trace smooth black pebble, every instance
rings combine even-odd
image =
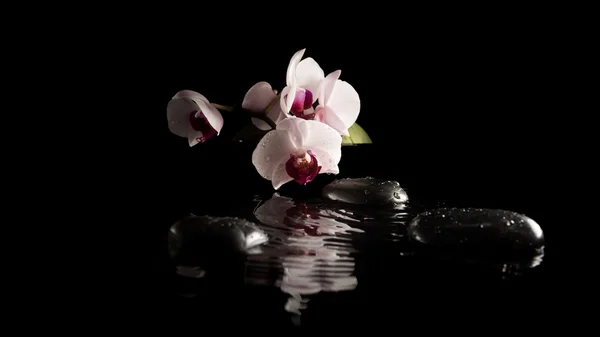
[[[179,266],[194,267],[198,266],[209,271],[209,268],[219,266],[232,259],[237,259],[246,254],[248,250],[268,241],[267,235],[253,223],[243,219],[231,217],[192,216],[184,217],[169,228],[168,244],[172,261]]]
[[[506,210],[471,208],[439,208],[421,213],[408,224],[408,234],[411,239],[426,245],[441,248],[447,248],[488,253],[495,255],[532,252],[530,253],[538,253],[543,250],[545,242],[542,229],[534,220],[524,215]]]
[[[405,191],[401,188],[399,183],[395,181],[385,180],[367,177],[365,178],[349,178],[336,180],[325,186],[322,191],[323,198],[334,201],[339,201],[352,204],[370,205],[391,206],[400,205],[408,201],[408,196]]]

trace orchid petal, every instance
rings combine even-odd
[[[295,74],[296,78],[296,84],[300,87],[310,91],[313,95],[313,101],[310,103],[314,103],[317,99],[319,95],[319,89],[322,82],[324,78],[324,72],[322,69],[314,59],[309,57],[303,60],[297,65]]]
[[[312,120],[303,120],[304,124],[309,131],[308,136],[304,138],[304,142],[303,147],[308,150],[312,150],[316,155],[320,165],[323,167],[322,172],[326,169],[333,173],[337,171],[337,166],[341,158],[341,146],[342,138],[338,132],[327,124]]]
[[[266,179],[272,179],[276,169],[280,166],[285,164],[289,157],[296,149],[290,139],[290,135],[287,131],[279,130],[273,130],[266,134],[260,141],[252,155],[252,162],[259,174]]]
[[[259,113],[264,111],[269,105],[277,96],[273,91],[272,86],[267,82],[263,81],[257,83],[250,88],[246,94],[243,100],[242,104],[242,108],[250,111]]]
[[[293,180],[293,179],[287,172],[285,168],[285,162],[276,167],[271,178],[271,181],[274,189],[277,190],[284,184],[288,182]]]
[[[331,94],[329,98],[326,98],[327,102],[327,106],[331,108],[347,128],[355,123],[359,114],[361,105],[359,96],[355,89],[347,82],[341,80],[337,80],[334,86]]]
[[[321,88],[321,92],[319,98],[319,103],[322,105],[327,105],[328,102],[333,90],[335,85],[341,74],[341,70],[337,70],[327,75],[324,80]]]
[[[326,152],[326,151],[320,148],[314,148],[311,150],[317,159],[319,164],[322,168],[321,167],[320,173],[339,174],[339,167],[338,165],[341,158],[341,149],[339,152],[339,156],[337,156],[337,152],[335,153]]]
[[[269,124],[262,120],[257,118],[251,117],[251,121],[253,125],[257,128],[261,130],[266,131],[270,130],[271,128]]]
[[[305,120],[301,118],[291,117],[280,122],[277,126],[277,130],[287,130],[290,134],[290,139],[296,148],[301,148],[313,151],[322,168],[321,173],[334,173],[338,171],[337,166],[341,158],[341,144],[342,138],[337,130],[326,124],[312,120]]]
[[[169,130],[176,135],[183,137],[187,137],[189,132],[193,131],[189,121],[189,117],[191,113],[198,110],[199,108],[195,102],[189,99],[183,98],[179,98],[177,99],[173,99],[168,103],[167,108],[167,117]]]
[[[281,121],[277,126],[277,130],[286,130],[290,135],[290,139],[295,148],[304,148],[306,140],[309,136],[310,132],[309,125],[304,122],[308,122],[302,118],[294,117],[290,117]]]
[[[329,107],[325,107],[323,113],[321,117],[321,121],[326,124],[330,126],[339,132],[343,136],[349,136],[348,128],[352,125],[346,125],[333,110]]]
[[[268,118],[269,118],[276,124],[287,117],[282,111],[279,104],[273,104],[266,114]],[[264,121],[260,119],[256,118],[251,118],[252,123],[259,129],[262,130],[267,131],[272,129],[270,125]]]
[[[295,89],[293,93],[289,92],[291,91],[291,87],[287,86],[283,88],[283,89],[280,96],[280,104],[281,108],[284,113],[289,113],[291,109],[291,103],[292,103],[295,96]],[[292,96],[291,101],[289,99],[290,96]]]
[[[201,139],[203,135],[202,132],[194,130],[191,130],[187,137],[188,139],[189,146],[192,147],[196,145],[201,142],[200,139]]]
[[[305,47],[304,49],[297,51],[292,57],[290,61],[287,69],[286,78],[286,85],[288,86],[292,86],[296,81],[296,69],[302,58],[306,49]]]
[[[199,99],[204,101],[209,102],[207,98],[204,96],[197,92],[190,90],[181,90],[174,95],[172,99],[184,98],[193,99]]]
[[[292,85],[288,88],[287,96],[285,98],[285,105],[288,109],[283,111],[287,113],[291,111],[296,95],[298,87],[297,87],[295,80]],[[282,92],[282,96],[283,98],[283,94]]]
[[[286,84],[289,88],[289,91],[287,92],[286,105],[285,103],[286,108],[281,107],[285,113],[289,113],[293,102],[295,98],[297,87],[298,89],[296,78],[296,69],[302,58],[306,49],[303,49],[296,52],[292,57],[289,64],[286,75]],[[282,91],[281,97],[285,97]]]
[[[224,121],[222,116],[218,109],[208,102],[200,99],[195,98],[194,101],[198,106],[204,115],[208,122],[217,133],[218,135],[223,126]]]
[[[287,117],[282,111],[280,105],[274,103],[267,113],[267,117],[268,117],[277,124],[279,122]]]

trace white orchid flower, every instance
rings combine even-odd
[[[342,138],[337,131],[326,124],[317,121],[307,120],[295,117],[290,117],[284,119],[277,124],[277,128],[267,133],[261,140],[254,151],[252,157],[252,161],[259,174],[264,178],[270,180],[276,191],[284,184],[293,180],[301,184],[305,184],[311,181],[320,173],[339,174],[338,164],[341,158],[341,144]]]
[[[175,94],[167,106],[167,115],[169,130],[176,135],[187,138],[190,147],[203,142],[219,134],[223,126],[223,118],[220,112],[202,95],[196,92],[188,90],[182,90]]]
[[[281,108],[285,114],[291,113],[298,117],[306,119],[314,119],[314,114],[313,104],[317,101],[320,91],[321,83],[324,79],[324,72],[318,64],[313,58],[308,58],[301,60],[306,49],[302,49],[294,54],[289,63],[286,76],[286,87],[282,90],[280,100]]]
[[[266,117],[272,120],[276,124],[286,117],[278,103],[277,91],[272,89],[272,86],[268,83],[263,81],[257,83],[249,89],[244,98],[242,104],[242,108],[251,112],[259,114],[266,113]],[[263,120],[252,117],[251,120],[256,127],[262,130],[271,130],[271,126]]]
[[[321,91],[318,99],[319,104],[315,110],[315,119],[329,125],[335,129],[343,136],[349,136],[348,129],[357,121],[361,106],[360,97],[354,88],[348,83],[339,79],[342,70],[338,70],[331,73],[325,78],[321,87]]]

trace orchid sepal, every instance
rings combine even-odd
[[[181,90],[174,95],[167,105],[167,117],[169,130],[174,134],[188,139],[189,146],[191,147],[204,142],[213,137],[219,135],[224,123],[223,117],[217,108],[204,96],[194,91],[188,90]]]
[[[273,187],[276,191],[283,185],[294,180],[301,184],[309,183],[319,174],[339,174],[338,164],[341,158],[341,137],[336,130],[325,124],[317,121],[307,120],[295,117],[289,117],[277,124],[277,128],[267,133],[260,141],[253,152],[252,161],[257,171],[263,178],[271,181]]]

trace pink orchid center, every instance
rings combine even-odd
[[[295,96],[294,100],[292,104],[291,111],[296,117],[307,119],[314,119],[314,114],[305,114],[305,110],[312,108],[313,99],[313,95],[311,91],[306,89],[298,89]]]
[[[323,122],[324,120],[325,109],[324,106],[320,105],[318,106],[317,106],[314,112],[314,117],[313,119],[318,121]]]
[[[204,142],[217,134],[216,130],[212,127],[201,110],[197,110],[190,113],[189,118],[190,125],[194,130],[202,133],[202,136],[196,139],[200,142]]]
[[[294,153],[290,154],[290,157],[285,165],[286,171],[288,175],[300,184],[304,185],[313,180],[319,173],[322,167],[318,165],[318,160],[310,150],[307,151],[300,149]]]

